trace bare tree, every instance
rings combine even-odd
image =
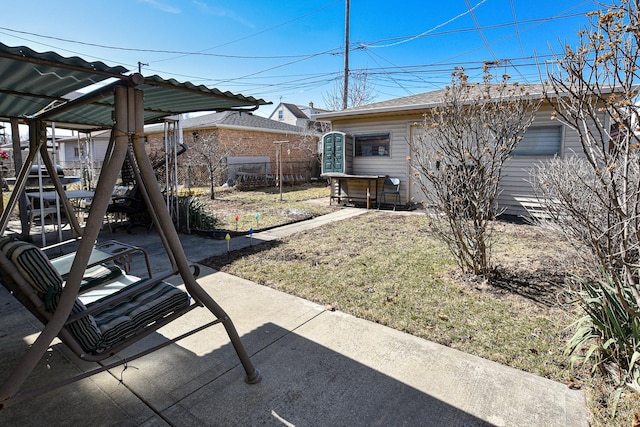
[[[347,108],[355,107],[368,104],[372,102],[377,98],[373,87],[369,80],[369,75],[367,69],[361,69],[349,72],[349,83],[347,97]],[[330,110],[335,111],[343,109],[343,101],[344,81],[340,79],[335,82],[331,91],[324,94],[323,99],[325,103],[325,107]]]
[[[331,122],[315,121],[309,121],[307,125],[302,133],[297,137],[292,138],[291,142],[289,145],[290,148],[296,149],[306,154],[310,158],[314,159],[314,166],[312,169],[321,167],[322,158],[320,154],[319,143],[321,136],[325,133],[331,130]]]
[[[640,148],[638,109],[636,105],[638,93],[638,64],[640,57],[640,17],[637,0],[620,0],[603,6],[601,10],[590,14],[587,27],[579,33],[579,42],[575,48],[566,45],[553,64],[547,67],[550,91],[549,101],[553,103],[558,119],[574,130],[579,137],[582,150],[581,156],[552,162],[537,168],[533,174],[533,182],[554,223],[564,232],[570,241],[578,242],[588,249],[588,264],[593,266],[591,275],[581,283],[594,292],[582,301],[592,319],[592,328],[582,328],[587,334],[573,346],[574,350],[591,338],[598,337],[601,360],[614,360],[619,369],[618,378],[635,377],[635,387],[640,390],[640,333],[638,327],[640,316]],[[590,311],[591,303],[599,299],[602,303],[599,308]],[[609,322],[618,326],[611,331],[604,327]],[[621,307],[620,312],[613,311],[613,307]],[[607,312],[609,317],[599,318]]]
[[[417,182],[426,197],[425,204],[437,214],[433,224],[435,232],[445,241],[463,271],[487,277],[493,270],[490,260],[492,222],[499,213],[497,203],[503,166],[533,120],[540,103],[529,96],[525,87],[508,83],[509,77],[505,75],[497,84],[487,68],[483,83],[469,83],[467,75],[461,69],[453,73],[451,85],[444,90],[442,105],[427,111],[420,130],[412,142],[410,163],[415,175],[420,178]]]
[[[192,132],[194,143],[188,161],[193,164],[202,165],[204,163],[209,174],[210,196],[211,201],[215,199],[215,189],[216,177],[224,167],[223,159],[234,154],[241,144],[242,140],[234,141],[228,145],[221,142],[217,133],[213,132],[201,133],[197,130]]]

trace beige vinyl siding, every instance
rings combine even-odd
[[[517,155],[512,157],[504,164],[498,201],[499,207],[506,214],[520,216],[528,216],[528,212],[527,208],[534,208],[537,204],[531,183],[531,173],[533,166],[538,163],[547,161],[554,156],[537,156]],[[534,121],[531,126],[533,128],[540,126],[546,127],[551,126],[561,126],[561,142],[559,155],[562,156],[567,148],[567,138],[568,134],[565,126],[558,122],[550,119],[551,112],[548,108],[538,112]]]
[[[410,122],[408,122],[406,117],[385,120],[342,123],[338,122],[333,122],[333,129],[355,136],[362,135],[389,134],[390,140],[390,156],[353,157],[353,166],[352,175],[387,175],[393,178],[399,178],[401,182],[400,190],[401,194],[400,203],[405,205],[409,199],[409,167],[407,161],[409,153],[408,139]]]
[[[414,112],[404,114],[400,112],[390,116],[374,116],[345,119],[336,118],[332,122],[332,129],[354,135],[390,133],[390,157],[354,157],[352,173],[362,175],[386,175],[401,179],[401,204],[413,201],[418,202],[424,198],[418,186],[411,183],[413,179],[408,161],[409,151],[408,141],[411,136],[411,128],[422,122],[422,114]],[[501,185],[501,193],[498,199],[499,206],[509,215],[527,216],[526,206],[536,201],[530,181],[530,175],[533,165],[550,160],[553,156],[515,156],[505,163]],[[560,156],[583,155],[578,135],[575,131],[563,124]],[[552,108],[546,104],[536,115],[533,126],[562,125],[559,121],[551,120]]]
[[[535,165],[546,162],[553,158],[552,156],[514,156],[505,163],[501,185],[501,193],[498,200],[500,207],[504,209],[507,215],[528,216],[527,207],[535,208],[537,204],[531,183],[531,173]],[[582,156],[582,149],[578,133],[566,125],[562,125],[562,143],[560,156],[564,157],[573,155]],[[560,122],[549,120],[548,110],[538,113],[534,126],[539,125],[546,126],[554,124],[561,126]]]
[[[426,203],[426,196],[422,189],[423,187],[430,187],[428,180],[421,174],[418,176],[414,176],[409,165],[409,174],[410,180],[409,197],[412,202],[423,205]],[[409,128],[409,138],[412,139],[416,138],[425,132],[423,128],[419,123],[412,123]]]

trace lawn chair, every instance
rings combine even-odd
[[[31,229],[39,219],[40,225],[44,229],[48,217],[50,219],[52,224],[56,227],[58,216],[62,214],[62,209],[58,208],[54,205],[50,205],[45,202],[40,207],[40,201],[37,196],[37,193],[27,193],[27,207],[29,226]]]
[[[115,227],[110,218],[121,218],[123,215],[127,217],[127,224],[118,224],[126,227],[127,233],[131,233],[132,228],[137,225],[148,227],[148,231],[150,231],[152,224],[150,220],[148,225],[139,221],[140,217],[145,216],[148,212],[148,208],[138,185],[134,185],[126,194],[113,196],[112,202],[107,209],[107,220],[109,225],[110,231],[114,231]]]
[[[400,179],[396,178],[391,178],[387,177],[385,180],[380,194],[380,198],[378,202],[378,208],[380,210],[381,204],[386,203],[386,196],[388,195],[393,196],[393,209],[395,212],[397,204],[400,202]]]

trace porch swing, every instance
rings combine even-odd
[[[143,128],[145,120],[144,88],[151,93],[159,88],[166,89],[159,98],[167,100],[166,95],[206,98],[223,101],[220,108],[232,108],[245,105],[258,106],[266,101],[202,89],[198,91],[189,85],[178,86],[154,76],[147,79],[135,73],[131,76],[117,76],[119,80],[97,91],[51,109],[35,117],[30,123],[31,151],[16,180],[16,186],[0,219],[3,235],[10,215],[24,186],[26,175],[37,152],[43,154],[45,166],[52,173],[54,166],[41,141],[44,120],[53,120],[73,107],[91,104],[104,106],[104,98],[113,96],[113,127],[111,137],[84,231],[71,215],[72,227],[82,234],[69,271],[64,279],[41,249],[31,244],[7,237],[0,238],[0,266],[1,282],[45,327],[0,386],[0,410],[28,398],[39,395],[125,363],[121,361],[103,364],[92,370],[35,390],[21,392],[22,385],[47,351],[54,338],[58,337],[81,359],[87,361],[102,361],[120,352],[195,308],[203,307],[210,311],[215,319],[182,335],[127,357],[127,361],[134,360],[216,324],[222,324],[246,374],[245,381],[253,385],[261,380],[261,375],[252,363],[229,316],[197,282],[198,269],[189,264],[155,178],[153,168],[144,148]],[[83,303],[79,290],[87,273],[111,194],[130,145],[138,172],[140,189],[173,267],[171,275],[179,275],[184,283],[185,291],[165,282],[169,275],[127,280],[115,279],[116,286],[111,294],[87,304]],[[43,56],[36,58],[60,74],[77,72],[78,62],[74,60],[71,68],[63,60],[51,61]],[[71,213],[72,208],[57,175],[50,173],[64,209]],[[83,72],[95,78],[95,62],[86,66]],[[16,61],[24,61],[24,50],[38,56],[27,48],[21,48]],[[12,49],[0,44],[0,60]],[[180,113],[190,102],[181,102],[172,114]],[[153,105],[149,110],[158,111]]]

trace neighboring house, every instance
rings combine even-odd
[[[322,132],[328,130],[326,122],[325,123],[313,121],[311,117],[322,113],[329,112],[326,110],[315,108],[313,102],[310,102],[308,106],[304,106],[287,103],[280,103],[274,110],[269,117],[269,119],[280,122],[289,124],[303,128],[313,128]]]
[[[70,168],[78,167],[81,162],[88,160],[95,163],[96,166],[100,166],[105,155],[108,146],[110,135],[110,130],[104,131],[94,132],[90,134],[78,133],[77,135],[64,137],[58,139],[58,161],[63,167]]]
[[[317,119],[330,121],[334,131],[344,132],[354,136],[354,148],[351,175],[386,175],[401,179],[401,204],[424,201],[424,197],[410,168],[408,159],[410,154],[409,144],[421,128],[425,112],[438,105],[442,105],[444,90],[438,90],[333,112],[323,113],[316,116]],[[580,141],[576,132],[552,118],[552,106],[545,102],[540,108],[533,123],[514,152],[512,157],[505,165],[501,186],[502,191],[498,201],[501,208],[505,208],[505,213],[515,215],[528,215],[527,207],[534,200],[532,188],[529,182],[531,169],[534,163],[581,152]],[[533,99],[542,98],[542,85],[529,85],[528,92]]]
[[[282,152],[284,175],[294,175],[296,180],[306,179],[319,176],[319,163],[318,142],[320,134],[314,131],[282,123],[246,112],[226,111],[183,119],[181,124],[183,132],[182,139],[189,148],[179,159],[179,164],[200,166],[205,165],[204,155],[216,158],[230,168],[230,175],[219,177],[222,183],[228,180],[235,181],[237,177],[237,172],[250,171],[273,175],[277,172],[278,151],[275,141],[287,141]],[[83,167],[90,165],[99,170],[109,142],[110,131],[102,131],[59,139],[59,149],[58,162],[66,169],[75,169],[78,175]],[[148,152],[157,156],[164,151],[165,124],[145,125],[145,139]],[[206,172],[203,176],[208,179]]]
[[[299,127],[269,119],[246,112],[226,111],[182,119],[182,139],[190,147],[178,160],[180,164],[197,166],[206,165],[210,158],[213,163],[221,162],[228,167],[228,174],[218,176],[219,183],[238,180],[238,173],[264,174],[276,175],[280,154],[282,152],[283,174],[293,178],[284,179],[306,180],[319,175],[318,133]],[[145,135],[150,153],[161,153],[164,148],[164,125],[145,126]],[[280,152],[277,142],[286,140]]]

